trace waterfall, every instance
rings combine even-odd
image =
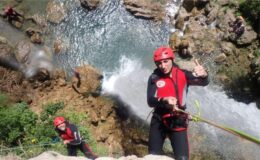
[[[103,85],[103,93],[116,95],[129,106],[133,113],[145,120],[151,110],[148,106],[146,100],[146,93],[147,81],[155,66],[152,59],[153,52],[158,46],[167,45],[170,31],[169,23],[157,24],[150,21],[135,18],[124,8],[122,0],[104,0],[101,6],[93,11],[87,11],[80,7],[75,7],[69,11],[68,17],[60,24],[51,28],[56,36],[69,42],[69,49],[62,53],[55,56],[55,62],[60,66],[67,70],[76,66],[84,64],[90,64],[103,71],[104,76]],[[195,114],[194,101],[197,100],[201,103],[202,113],[202,117],[220,124],[224,124],[238,129],[253,135],[259,138],[260,134],[260,112],[256,107],[256,103],[246,104],[240,103],[227,97],[225,93],[213,85],[206,87],[190,87],[188,98],[188,111]],[[199,145],[194,145],[199,142],[197,139],[191,140],[191,147],[195,150],[205,151],[205,152],[214,150],[222,155],[226,159],[235,159],[238,157],[241,159],[255,159],[260,156],[259,150],[259,146],[239,140],[222,131],[202,123],[190,123],[192,137],[197,136],[193,134],[199,133],[209,138]],[[173,16],[173,12],[169,10],[175,5],[172,3],[167,5],[169,16]],[[68,1],[61,1],[68,4],[74,4],[72,0]],[[174,0],[173,2],[182,2]]]

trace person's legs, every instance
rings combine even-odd
[[[86,144],[83,140],[82,143],[81,142],[79,149],[80,147],[80,149],[84,154],[85,156],[91,159],[96,159],[98,156],[93,153],[93,152],[88,145],[89,144]]]
[[[77,147],[72,145],[67,145],[68,156],[77,156]]]
[[[163,149],[163,145],[166,135],[165,127],[164,127],[162,122],[157,117],[153,116],[151,121],[150,128],[149,136],[148,149],[149,154],[152,154],[159,155],[163,154],[162,147]]]
[[[188,141],[187,130],[183,130],[185,131],[177,131],[171,132],[171,135],[170,133],[169,137],[171,141],[171,144],[174,152],[174,156],[176,160],[188,160],[189,158],[189,146]]]

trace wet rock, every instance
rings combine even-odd
[[[217,63],[221,63],[225,61],[227,57],[226,56],[224,53],[222,53],[216,57],[214,61]]]
[[[181,39],[179,35],[179,32],[174,32],[170,37],[169,44],[172,49],[175,50],[177,49],[181,42]]]
[[[221,51],[224,53],[226,53],[224,54],[228,56],[233,54],[235,48],[233,44],[229,42],[222,42],[221,45]]]
[[[192,60],[188,61],[184,60],[180,60],[176,62],[178,66],[182,69],[189,71],[193,71],[193,70],[196,65],[194,61]]]
[[[145,19],[160,20],[164,19],[165,13],[163,6],[160,3],[156,2],[147,1],[143,0],[124,0],[124,4],[127,10],[133,14],[134,16]]]
[[[239,37],[236,41],[237,44],[240,45],[246,45],[251,44],[255,39],[256,41],[257,35],[257,34],[251,27],[247,27],[245,31],[241,36],[242,37]]]
[[[222,12],[218,13],[218,17],[216,21],[216,27],[222,31],[225,32],[227,32],[229,28],[230,28],[229,23],[234,21],[235,19],[234,13],[233,15],[234,10],[230,9],[231,10],[227,10],[226,13]]]
[[[197,0],[184,0],[182,6],[189,12],[191,12],[194,7],[195,7],[196,1]]]
[[[223,74],[217,74],[216,76],[216,80],[222,83],[224,83],[228,81],[229,79],[227,75]]]
[[[43,43],[43,40],[41,35],[37,33],[35,34],[33,34],[30,38],[32,43],[41,44]]]
[[[176,22],[175,27],[177,29],[181,30],[182,31],[184,27],[185,21],[185,17],[179,17]]]
[[[43,43],[42,36],[42,31],[38,29],[34,28],[31,28],[31,27],[27,29],[26,32],[29,37],[30,37],[31,41],[32,42],[38,44],[39,44]]]
[[[258,85],[259,89],[260,87],[260,57],[256,58],[252,63],[251,66],[252,72],[252,76],[256,81]]]
[[[93,10],[93,9],[97,8],[100,3],[100,0],[80,0],[80,2],[81,6],[89,10]]]
[[[7,39],[4,37],[0,36],[0,44],[7,44]]]
[[[36,74],[31,78],[33,79],[41,82],[46,82],[44,81],[50,80],[50,76],[51,78],[50,73],[47,69],[42,68],[38,68],[40,69],[37,69]],[[44,86],[50,86],[50,82],[44,84],[46,85]]]
[[[67,10],[63,4],[63,3],[56,1],[52,1],[54,0],[50,1],[49,1],[46,7],[47,20],[53,23],[59,24],[62,20],[64,20],[67,14]]]
[[[0,58],[5,58],[13,56],[12,51],[12,47],[9,45],[4,43],[0,43]]]
[[[219,11],[218,12],[218,8],[214,7],[209,13],[207,16],[207,18],[206,22],[208,25],[215,21]]]
[[[26,63],[28,60],[29,55],[31,51],[31,46],[30,42],[24,40],[20,42],[19,42],[16,47],[15,56],[18,62],[21,63]]]
[[[218,0],[218,4],[222,5],[223,6],[228,5],[230,1],[231,0]]]
[[[59,54],[63,52],[67,52],[66,51],[69,45],[68,42],[65,41],[60,39],[58,39],[54,41],[53,46],[54,52],[55,54]]]
[[[13,48],[10,45],[3,43],[0,42],[0,66],[4,66],[3,67],[15,70],[20,70],[20,66],[15,58],[15,56],[13,52]]]
[[[183,7],[189,12],[191,12],[194,7],[201,8],[202,8],[210,1],[208,0],[184,0],[183,3]]]
[[[12,25],[17,28],[20,29],[21,29],[23,24],[21,22],[17,21],[12,21]]]
[[[77,67],[74,69],[77,71],[79,76],[74,75],[72,78],[72,84],[75,90],[76,91],[81,94],[86,95],[94,95],[99,94],[101,86],[101,79],[104,77],[100,74],[101,73],[92,67],[90,66],[85,65],[87,66]]]
[[[35,15],[26,18],[26,20],[30,20],[34,23],[42,27],[46,27],[47,26],[47,22],[46,18],[41,15],[37,14],[33,14]]]

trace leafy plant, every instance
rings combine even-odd
[[[9,146],[13,146],[18,145],[18,142],[23,140],[22,139],[26,136],[26,132],[34,127],[37,121],[37,115],[31,111],[26,103],[17,103],[12,106],[0,107],[0,129],[1,127],[0,133],[0,137],[1,141],[3,141],[5,145]]]
[[[249,0],[241,2],[240,7],[239,5],[239,10],[241,11],[245,18],[246,16],[250,22],[251,23],[253,24],[255,28],[257,28],[258,22],[260,19],[260,1],[258,0]]]

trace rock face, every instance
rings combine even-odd
[[[79,0],[82,7],[83,7],[89,10],[93,10],[93,9],[97,8],[100,3],[100,0]]]
[[[52,0],[48,2],[46,9],[47,16],[47,20],[53,23],[59,24],[62,20],[64,20],[67,14],[67,10],[64,5],[60,2],[54,1]]]
[[[183,7],[189,12],[191,12],[194,7],[201,8],[205,6],[210,0],[184,0],[183,3]]]
[[[0,37],[0,58],[3,59],[7,59],[9,57],[13,57],[12,51],[12,47],[7,43],[7,39],[4,37]]]
[[[88,66],[84,66],[80,67],[76,67],[74,72],[78,72],[73,74],[78,74],[78,76],[76,75],[73,76],[72,81],[73,88],[79,93],[85,95],[90,95],[88,94],[94,95],[98,95],[101,88],[101,81],[103,77],[97,70],[92,67]]]
[[[238,45],[247,45],[251,44],[255,39],[256,41],[257,35],[258,34],[254,31],[253,30],[250,26],[250,28],[248,27],[242,35],[242,36],[237,39],[236,42]]]
[[[88,158],[82,157],[72,157],[64,156],[56,152],[50,151],[46,152],[45,152],[38,156],[34,158],[28,159],[31,160],[41,160],[45,159],[52,160],[85,160]],[[102,157],[95,159],[98,160],[175,160],[169,157],[165,156],[148,155],[142,158],[138,158],[137,156],[132,155],[130,156],[117,158],[107,157]]]
[[[260,57],[256,58],[252,63],[251,66],[252,72],[252,76],[258,84],[259,87],[260,85]]]
[[[164,18],[165,14],[164,8],[163,5],[157,2],[155,2],[144,0],[124,0],[124,4],[127,10],[133,14],[135,16],[140,18],[156,20],[161,20]]]
[[[18,62],[22,64],[26,63],[28,60],[29,55],[31,51],[31,46],[30,42],[28,42],[24,40],[24,41],[19,42],[16,47],[16,50],[15,55]]]
[[[38,29],[29,27],[26,31],[27,35],[30,37],[31,41],[32,42],[38,44],[44,43],[43,42],[42,35],[42,31]]]

